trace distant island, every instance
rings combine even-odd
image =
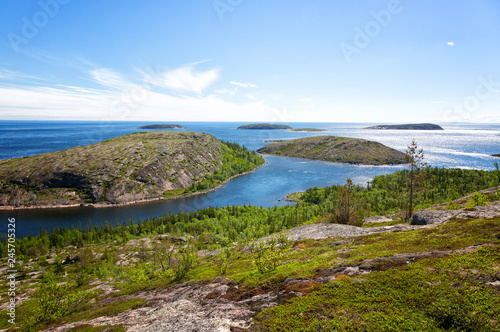
[[[279,140],[272,139],[268,140],[265,140],[261,142],[268,143],[274,143],[286,141],[287,140]]]
[[[325,129],[311,128],[299,128],[297,129],[290,129],[287,131],[296,132],[324,132],[329,131]]]
[[[404,153],[391,148],[377,142],[356,138],[352,138],[332,136],[318,136],[314,137],[301,138],[287,141],[274,143],[256,150],[258,153],[265,154],[286,156],[307,159],[327,161],[352,164],[375,165],[387,165],[402,164],[406,163],[405,157]]]
[[[293,128],[287,125],[273,124],[259,123],[257,124],[250,124],[241,126],[236,129],[258,130],[282,130],[293,129]]]
[[[500,154],[494,154],[491,156],[496,157],[500,157]]]
[[[361,129],[385,130],[445,130],[440,126],[435,124],[427,123],[420,123],[418,124],[410,124],[388,125],[379,125],[367,127]]]
[[[0,160],[0,208],[49,207],[61,207],[85,205],[102,206],[117,204],[127,204],[143,201],[169,198],[202,192],[215,187],[235,176],[248,172],[265,163],[262,157],[234,143],[224,143],[209,134],[189,132],[154,131],[156,132],[140,132],[117,137],[87,146],[80,146],[66,150],[15,159]]]
[[[137,128],[140,129],[186,129],[186,128],[180,125],[174,124],[153,124],[151,125],[147,125],[139,127]]]

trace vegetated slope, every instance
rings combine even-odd
[[[261,123],[257,123],[259,124],[250,124],[241,126],[236,129],[245,129],[264,130],[282,130],[291,129],[293,128],[287,125],[271,124]]]
[[[183,126],[175,124],[154,124],[150,125],[147,125],[139,127],[137,128],[140,129],[185,129]]]
[[[440,126],[435,124],[427,123],[420,123],[418,124],[410,124],[388,125],[380,125],[367,127],[361,129],[389,130],[445,130]]]
[[[436,204],[454,201],[475,191],[482,190],[500,185],[500,175],[493,171],[433,168],[426,171],[426,183],[425,190],[415,190],[413,200],[415,209],[424,209]],[[365,200],[369,204],[371,212],[375,214],[397,213],[407,208],[408,200],[408,180],[410,175],[409,170],[402,170],[391,174],[377,176],[370,182],[369,186],[355,186],[353,190],[358,200]],[[298,196],[300,201],[309,204],[317,204],[323,206],[323,210],[332,205],[336,205],[338,193],[342,188],[340,184],[323,188],[310,188]]]
[[[406,162],[404,153],[388,147],[380,143],[363,139],[331,136],[318,136],[314,137],[302,138],[287,141],[274,143],[259,149],[257,152],[265,154],[281,155],[285,156],[317,160],[355,164],[375,165],[398,164],[402,164]]]
[[[95,144],[23,158],[0,161],[0,206],[45,206],[91,204],[119,204],[184,194],[185,189],[225,168],[224,161],[226,156],[236,152],[209,134],[189,132],[169,132],[157,131],[136,133],[118,137]],[[247,166],[224,172],[224,180],[233,175],[255,168],[257,164],[263,163],[256,154],[240,147],[238,162]]]
[[[276,212],[293,212],[285,217],[298,216],[301,206],[270,207],[235,206],[166,216],[134,225],[107,225],[69,230],[58,229],[53,233],[18,239],[19,252],[28,264],[16,265],[16,280],[25,279],[17,294],[21,297],[16,317],[20,330],[81,331],[85,330],[190,331],[240,330],[257,331],[381,331],[385,330],[440,331],[497,331],[500,327],[499,287],[500,249],[500,202],[491,200],[489,208],[496,210],[496,215],[488,219],[476,215],[465,218],[453,218],[442,224],[427,226],[395,225],[371,228],[315,223],[289,230],[292,235],[300,231],[307,236],[282,238],[279,244],[244,240],[235,245],[233,241],[228,241],[223,249],[210,252],[198,250],[215,239],[204,231],[228,232],[238,219],[252,216],[271,225],[279,222]],[[190,219],[189,231],[199,230],[201,234],[182,237],[177,226],[164,221],[175,218],[179,221]],[[302,228],[322,228],[326,226],[339,226],[339,232],[309,237]],[[0,329],[9,329],[7,299],[1,299]],[[7,257],[8,238],[3,238],[1,257]],[[214,227],[217,222],[227,222],[229,227]],[[7,261],[3,258],[0,268],[7,268]],[[46,259],[49,247],[58,249],[50,251],[50,259]],[[80,244],[67,247],[67,241]],[[307,215],[302,221],[313,222]],[[51,305],[59,299],[61,306]],[[3,285],[8,287],[9,280],[3,280]],[[161,235],[169,228],[171,233]]]

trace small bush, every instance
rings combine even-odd
[[[74,293],[70,293],[69,285],[59,285],[52,281],[51,283],[43,285],[36,291],[34,292],[33,296],[36,300],[37,304],[34,315],[37,322],[44,322],[55,321],[61,317],[76,311],[78,307],[90,301],[95,294],[94,292],[84,291]]]
[[[185,249],[180,249],[176,254],[172,266],[172,268],[175,274],[175,280],[180,280],[184,278],[189,272],[192,268],[194,263],[194,254],[192,249],[189,248]]]
[[[78,287],[80,287],[87,284],[90,281],[91,277],[87,271],[80,271],[73,276],[73,279]]]
[[[444,208],[447,210],[457,210],[462,208],[463,207],[459,204],[455,202],[451,202]]]
[[[285,234],[281,233],[280,235],[272,237],[272,238],[266,241],[260,241],[256,240],[250,244],[250,252],[253,257],[253,263],[257,268],[260,273],[264,273],[270,271],[274,271],[277,267],[288,250],[289,240]]]
[[[217,260],[216,261],[216,265],[218,266],[219,272],[221,275],[225,275],[227,271],[228,263],[228,259],[229,259],[231,255],[231,251],[227,248],[224,248],[219,256],[221,257]]]
[[[488,202],[488,198],[485,194],[476,192],[473,195],[467,202],[466,208],[471,208],[479,206],[485,206],[489,205]]]
[[[64,274],[64,268],[62,264],[62,259],[60,257],[56,257],[55,260],[55,267],[54,271],[56,275],[59,275]]]

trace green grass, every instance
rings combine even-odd
[[[168,198],[177,197],[183,194],[185,190],[186,189],[174,189],[176,190],[165,191],[162,196],[165,198]]]
[[[479,243],[494,243],[499,244],[498,237],[500,234],[500,218],[485,220],[469,220],[457,219],[435,228],[414,230],[405,232],[385,233],[361,237],[359,237],[352,243],[357,247],[349,252],[349,257],[354,260],[393,255],[397,253],[410,253],[437,250],[449,250],[467,247]]]

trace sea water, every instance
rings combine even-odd
[[[149,217],[213,206],[241,205],[248,204],[267,207],[291,203],[285,201],[286,194],[317,186],[326,186],[345,183],[347,176],[356,184],[364,185],[377,175],[392,173],[406,166],[364,166],[305,160],[285,157],[266,156],[267,164],[250,174],[232,180],[216,191],[188,198],[135,204],[127,206],[104,208],[81,207],[49,209],[29,209],[9,211],[0,211],[1,224],[0,233],[5,234],[7,218],[16,218],[17,235],[38,234],[41,225],[46,229],[53,227],[87,225],[89,218],[95,224],[107,220],[113,223],[117,220],[121,223],[131,218],[135,221]],[[446,130],[440,131],[387,130],[371,130],[361,129],[374,124],[368,123],[287,123],[294,128],[321,128],[327,132],[291,132],[280,130],[238,130],[237,127],[247,123],[209,122],[175,122],[192,131],[209,133],[222,140],[236,142],[254,151],[267,144],[265,140],[281,140],[320,135],[329,135],[364,138],[377,141],[403,152],[414,138],[424,152],[426,160],[430,165],[438,167],[493,170],[493,163],[499,159],[490,155],[500,153],[500,124],[479,124],[447,123],[439,124]],[[46,121],[0,121],[0,159],[18,158],[90,144],[141,130],[136,128],[152,122]]]

